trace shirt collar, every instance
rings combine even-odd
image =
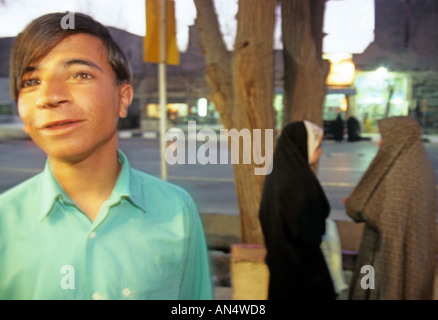
[[[122,168],[115,186],[111,195],[108,200],[112,203],[116,203],[123,199],[127,199],[130,203],[144,212],[146,212],[145,208],[141,205],[142,203],[136,190],[137,189],[133,183],[131,175],[131,167],[127,158],[123,152],[118,151],[118,159],[122,166]],[[43,173],[43,179],[41,191],[41,210],[39,214],[40,221],[41,220],[50,215],[57,201],[61,200],[65,202],[73,204],[74,203],[65,192],[54,176],[48,161],[46,161],[45,167]]]
[[[41,193],[40,197],[41,209],[39,216],[40,220],[44,219],[45,217],[49,215],[53,208],[56,202],[61,199],[69,199],[68,195],[64,191],[55,178],[51,169],[48,161],[46,161],[45,167],[42,173],[43,176],[41,188],[40,187]]]
[[[142,203],[136,188],[135,182],[133,178],[130,164],[126,156],[122,151],[118,151],[118,157],[122,167],[120,174],[112,194],[110,198],[114,202],[121,201],[119,200],[123,198],[129,200],[131,204],[146,212],[145,208],[141,205]]]

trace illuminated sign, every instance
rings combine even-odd
[[[337,62],[331,61],[330,69],[329,74],[326,81],[327,85],[334,86],[348,86],[352,85],[354,81],[355,71],[355,66],[351,60],[342,60]]]

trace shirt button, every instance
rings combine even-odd
[[[92,239],[96,237],[96,232],[92,231],[94,232],[92,232],[89,234],[89,238]]]
[[[123,289],[122,293],[124,297],[129,297],[131,294],[131,290],[128,288],[124,288],[126,289]]]
[[[103,298],[101,294],[97,292],[95,292],[94,294],[93,292],[92,299],[95,300],[102,300]]]

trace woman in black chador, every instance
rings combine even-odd
[[[260,208],[260,221],[264,236],[267,251],[266,262],[270,272],[268,299],[335,299],[335,293],[332,280],[320,246],[325,230],[325,221],[329,214],[330,206],[323,190],[317,178],[311,168],[317,161],[321,153],[321,145],[323,133],[321,128],[307,121],[289,123],[283,130],[278,140],[273,160],[273,171],[266,178]]]

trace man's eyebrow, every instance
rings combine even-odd
[[[76,64],[89,66],[93,68],[97,69],[102,72],[103,72],[102,68],[98,66],[98,65],[91,61],[82,59],[71,59],[67,61],[63,64],[67,67],[69,67]],[[30,66],[26,67],[23,73],[23,75],[31,72],[36,71],[39,69],[38,65],[33,65],[35,66]]]
[[[29,66],[27,67],[26,67],[23,73],[23,75],[27,73],[29,73],[37,70],[39,68],[36,66]]]
[[[102,72],[103,72],[102,68],[98,66],[98,65],[93,62],[88,60],[78,59],[71,59],[65,62],[65,66],[70,67],[68,66],[74,65],[76,64],[89,66],[93,68],[97,69]]]

